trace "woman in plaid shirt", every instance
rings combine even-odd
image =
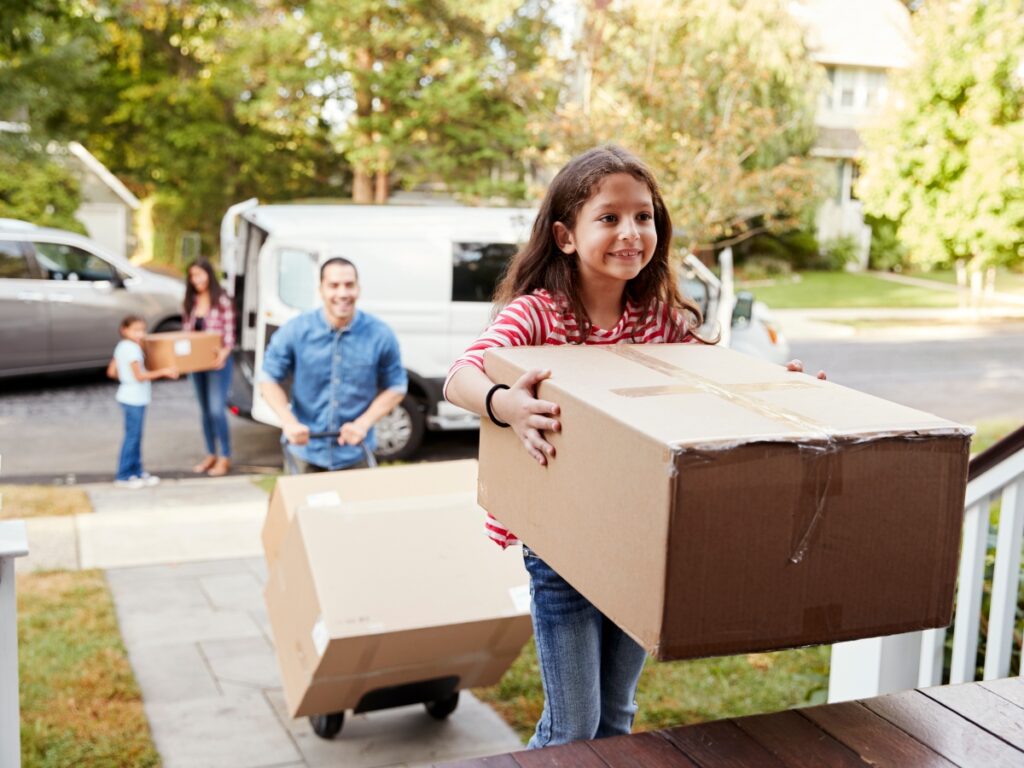
[[[188,267],[183,317],[183,330],[212,331],[222,334],[222,347],[218,355],[215,369],[191,374],[200,408],[207,455],[192,469],[197,473],[205,473],[210,476],[221,476],[227,474],[230,468],[231,449],[226,407],[227,396],[232,376],[232,364],[231,351],[235,342],[235,320],[233,302],[220,285],[210,263],[198,259]]]

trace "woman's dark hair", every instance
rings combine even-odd
[[[213,267],[208,261],[197,259],[188,265],[185,272],[186,276],[186,288],[184,302],[184,314],[186,318],[191,317],[195,304],[196,292],[189,275],[190,271],[194,268],[202,269],[208,276],[208,289],[210,296],[210,306],[215,308],[219,303],[223,292]]]
[[[542,288],[566,301],[578,324],[579,337],[570,341],[581,344],[589,336],[591,321],[582,303],[578,258],[566,256],[558,247],[554,233],[554,224],[558,221],[570,230],[574,229],[579,212],[604,178],[614,174],[625,173],[646,184],[651,193],[657,242],[652,259],[626,286],[625,297],[646,312],[652,310],[657,301],[681,311],[691,332],[704,323],[698,305],[680,295],[670,255],[673,230],[670,217],[653,174],[637,157],[619,146],[609,144],[592,149],[577,156],[563,167],[551,182],[533,225],[529,240],[516,255],[496,289],[495,302],[500,309],[518,297]],[[670,311],[670,337],[676,337],[680,328]]]

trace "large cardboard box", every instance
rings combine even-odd
[[[970,430],[945,420],[718,347],[690,344],[545,347],[492,350],[485,355],[486,373],[497,382],[511,384],[527,369],[550,368],[554,375],[539,386],[539,396],[561,405],[563,432],[548,436],[557,454],[545,469],[530,458],[512,432],[484,422],[481,431],[479,501],[603,612],[661,660],[769,650],[944,626],[950,622],[965,493]]]
[[[347,489],[354,471],[280,478],[278,482],[284,500],[323,493],[323,479],[333,477],[341,504],[328,504],[325,495],[289,511],[290,520],[269,573],[265,597],[288,708],[292,717],[356,709],[371,694],[410,684],[455,677],[458,689],[496,684],[531,636],[528,578],[519,552],[499,550],[483,533],[484,514],[475,501],[474,481],[460,491],[398,498],[390,468],[374,469],[384,495],[355,502]]]
[[[211,370],[215,367],[216,357],[222,346],[222,339],[220,333],[205,331],[172,331],[145,335],[143,346],[147,370],[175,366],[181,374]]]
[[[304,475],[299,479],[283,477],[275,484],[262,531],[262,541],[268,568],[273,567],[293,516],[301,507],[342,507],[356,502],[365,504],[360,508],[368,509],[367,501],[386,508],[394,500],[404,504],[407,498],[435,497],[432,505],[443,504],[454,496],[455,504],[462,504],[467,494],[475,491],[478,467],[477,460],[459,460]]]

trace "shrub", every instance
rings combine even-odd
[[[907,266],[908,251],[898,237],[898,228],[896,222],[886,218],[867,216],[866,223],[871,227],[872,236],[869,254],[869,267],[875,270],[899,272]]]

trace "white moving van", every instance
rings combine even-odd
[[[254,199],[231,207],[221,225],[221,261],[234,295],[239,325],[234,382],[229,400],[233,412],[275,426],[279,422],[255,386],[264,351],[273,333],[293,316],[319,305],[318,266],[331,257],[343,256],[357,265],[361,287],[359,307],[389,324],[396,333],[409,377],[409,391],[403,403],[377,425],[378,456],[383,459],[405,459],[417,452],[426,431],[476,428],[477,417],[444,401],[441,388],[449,366],[490,322],[494,286],[521,243],[527,240],[536,211],[523,208],[484,208],[447,206],[260,204]],[[732,347],[782,362],[788,353],[784,338],[757,316],[765,310],[740,294],[732,320]],[[710,324],[715,322],[721,288],[715,275],[689,256],[680,271],[681,287],[703,307]]]

